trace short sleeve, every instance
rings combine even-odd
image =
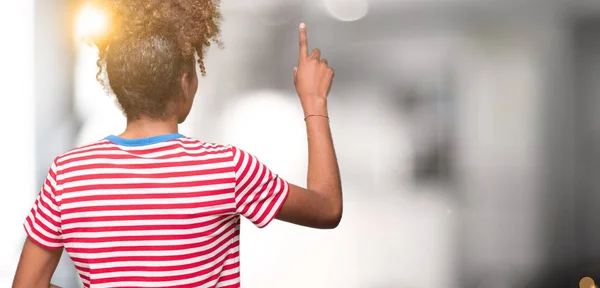
[[[235,195],[236,209],[238,213],[248,219],[259,228],[265,227],[273,220],[285,201],[289,191],[289,184],[268,168],[255,157],[242,150],[232,147],[233,153],[233,160],[235,167],[236,184],[235,187]]]
[[[54,162],[50,169],[42,187],[24,224],[24,227],[30,239],[45,248],[54,249],[63,247],[61,228],[61,222],[60,211],[55,198],[56,192],[56,165]]]

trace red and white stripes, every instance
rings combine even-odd
[[[289,185],[251,155],[234,147],[211,144],[182,137],[168,141],[141,145],[119,145],[107,140],[75,149],[57,158],[52,165],[39,195],[24,225],[30,238],[45,248],[64,248],[74,262],[85,287],[239,287],[239,236],[240,214],[259,227],[264,227],[273,219],[285,200]]]

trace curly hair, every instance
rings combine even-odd
[[[94,0],[95,4],[99,5],[110,15],[111,27],[105,35],[91,40],[98,49],[98,67],[97,80],[110,92],[114,93],[124,114],[130,119],[138,119],[142,116],[161,119],[172,114],[174,108],[172,104],[182,94],[180,80],[183,73],[188,72],[195,76],[194,60],[196,60],[202,75],[206,75],[204,60],[205,49],[213,43],[220,45],[219,38],[219,22],[221,17],[218,0]]]

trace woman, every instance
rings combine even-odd
[[[309,159],[307,189],[287,183],[250,154],[231,145],[217,145],[186,137],[178,133],[178,125],[184,121],[190,111],[198,86],[195,61],[204,75],[203,50],[211,42],[218,43],[218,3],[208,0],[128,1],[103,1],[105,8],[113,14],[114,27],[107,37],[94,39],[99,51],[98,77],[109,91],[114,93],[127,120],[127,127],[123,133],[70,151],[54,160],[42,189],[24,225],[28,235],[12,287],[47,287],[64,248],[74,263],[85,287],[240,287],[239,254],[239,238],[240,216],[245,217],[259,227],[264,227],[274,219],[314,228],[333,229],[339,224],[342,213],[342,193],[338,167],[330,132],[327,103],[333,72],[316,48],[309,55],[305,24],[299,26],[300,57],[293,74],[296,88],[305,116],[308,138]]]

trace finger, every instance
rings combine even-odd
[[[327,90],[327,95],[329,95],[331,88],[334,76],[334,70],[331,68],[330,67],[327,71],[326,78],[328,80],[325,80],[329,83],[328,92]]]
[[[300,59],[304,59],[308,57],[308,43],[306,33],[306,24],[304,23],[300,23],[299,28],[299,33]]]
[[[294,84],[296,81],[297,74],[298,68],[297,67],[294,67],[294,71],[293,69],[294,75]]]
[[[316,59],[320,59],[321,53],[322,52],[318,49],[314,49],[311,54],[311,58]]]
[[[333,69],[334,68],[328,68],[326,76],[328,80],[328,81],[332,81],[334,77],[335,73]]]
[[[320,62],[325,65],[327,66],[328,65],[328,61],[325,59],[321,59]]]

